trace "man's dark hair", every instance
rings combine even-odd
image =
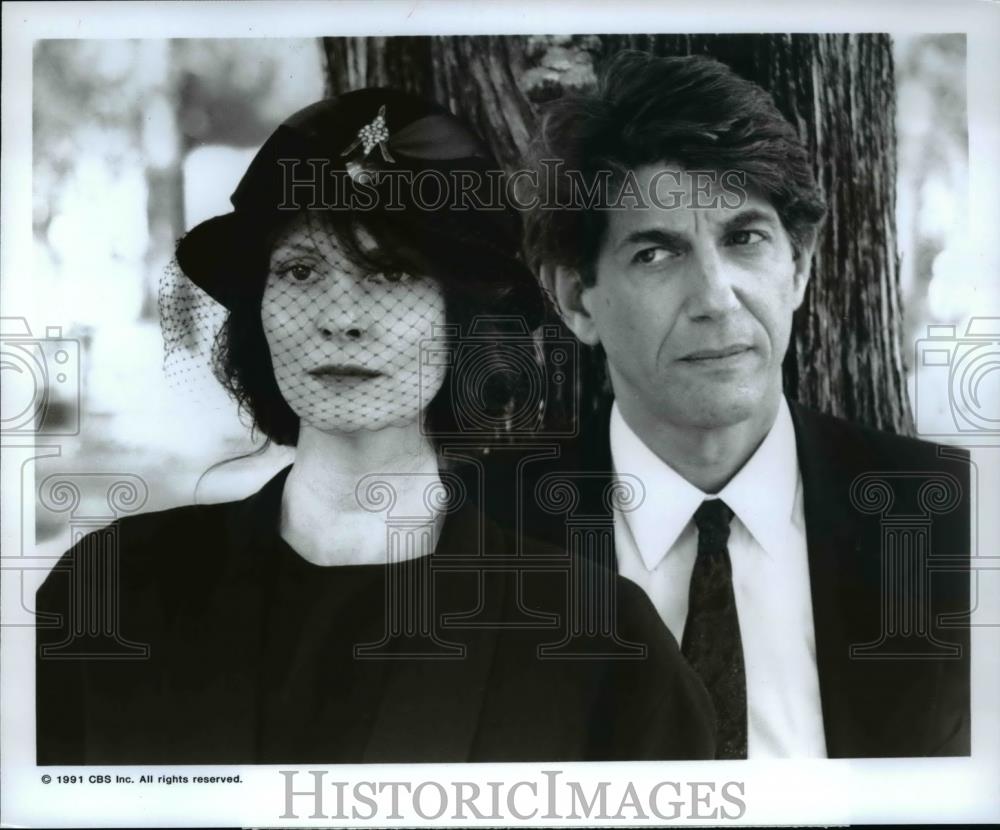
[[[612,181],[622,181],[627,173],[647,164],[671,161],[689,170],[738,171],[744,174],[746,188],[764,195],[776,210],[791,240],[796,257],[813,237],[826,209],[802,141],[763,88],[735,74],[728,66],[705,56],[657,57],[641,52],[620,52],[607,67],[594,94],[568,95],[551,103],[544,112],[540,132],[528,156],[538,175],[540,192],[533,194],[541,205],[526,215],[525,248],[531,266],[560,265],[575,268],[588,286],[596,279],[594,267],[606,229],[606,211],[597,206],[551,209],[543,206],[556,204],[555,193],[572,192],[571,174],[579,177],[577,184],[589,189],[611,170]],[[555,159],[564,162],[556,176],[550,175]]]

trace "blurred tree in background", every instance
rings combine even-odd
[[[323,95],[322,62],[318,39],[185,39],[47,40],[37,42],[33,58],[33,281],[43,326],[61,326],[64,334],[79,340],[84,378],[80,399],[80,434],[61,440],[62,455],[38,462],[39,478],[50,471],[126,469],[151,483],[147,510],[192,502],[197,479],[211,464],[251,448],[249,433],[219,389],[220,407],[199,406],[183,389],[171,388],[163,375],[163,350],[157,316],[157,288],[178,237],[195,221],[228,209],[228,198],[249,157],[283,118]],[[213,477],[207,500],[234,498],[282,462],[268,455],[249,471],[245,467]],[[66,515],[49,513],[41,504],[36,511],[36,536],[55,551],[65,547]],[[83,479],[84,507],[101,515],[100,493],[91,493]],[[191,364],[208,376],[206,355],[192,351]]]
[[[822,410],[891,431],[911,432],[912,424],[900,348],[902,321],[894,215],[896,174],[895,88],[891,42],[888,35],[690,35],[349,38],[324,39],[329,93],[336,93],[367,85],[398,85],[441,101],[475,125],[505,166],[514,167],[536,128],[538,105],[565,93],[592,88],[602,63],[621,49],[637,49],[663,55],[708,54],[767,89],[806,142],[829,206],[827,225],[817,249],[810,288],[796,321],[785,369],[786,387],[791,397]],[[602,366],[592,357],[584,366],[583,401],[594,405],[608,390]]]
[[[34,229],[42,272],[57,281],[62,295],[68,294],[66,317],[95,325],[136,315],[154,318],[158,277],[186,223],[184,165],[192,151],[205,145],[256,148],[289,112],[322,95],[318,46],[315,40],[246,39],[242,40],[154,39],[111,41],[41,40],[35,49],[33,112]],[[223,205],[234,182],[219,181]]]
[[[50,314],[95,326],[117,317],[134,316],[149,304],[144,282],[135,277],[145,272],[155,228],[151,228],[147,209],[150,203],[149,180],[177,162],[174,109],[169,99],[170,69],[168,41],[123,41],[111,45],[98,41],[47,41],[37,44],[34,55],[33,170],[33,221],[36,243],[36,277],[54,281],[46,293],[51,299]]]
[[[973,312],[977,290],[986,293],[987,279],[969,255],[969,242],[964,229],[968,221],[968,126],[966,96],[966,39],[964,34],[936,34],[894,38],[897,73],[899,164],[897,219],[901,257],[900,278],[905,307],[904,343],[912,344],[925,331],[927,323],[958,323]],[[904,351],[904,363],[909,371],[914,370],[912,350]]]

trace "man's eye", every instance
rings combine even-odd
[[[312,266],[304,263],[296,263],[280,269],[279,268],[278,275],[284,278],[289,278],[297,282],[307,282],[314,276],[315,272]]]
[[[639,251],[633,256],[632,260],[633,264],[648,265],[658,264],[671,257],[675,254],[662,247],[651,247]]]
[[[755,230],[738,230],[729,235],[728,243],[737,246],[744,246],[756,244],[766,239],[766,235],[763,232]]]

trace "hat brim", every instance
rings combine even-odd
[[[254,272],[268,252],[264,247],[275,218],[233,212],[202,221],[177,242],[176,255],[180,268],[193,283],[228,309],[260,293],[262,286]],[[493,248],[483,247],[476,272],[463,274],[463,284],[459,284],[460,293],[470,297],[477,296],[492,313],[521,316],[532,329],[543,321],[545,310],[540,288],[534,276],[524,263]],[[451,231],[422,227],[421,236],[443,252],[453,249],[457,240]],[[466,246],[477,248],[477,243],[466,241]],[[454,261],[456,268],[460,263],[457,255]]]
[[[218,302],[230,309],[254,287],[251,275],[247,272],[254,253],[263,254],[261,247],[263,228],[257,228],[249,217],[232,212],[206,220],[197,225],[178,241],[176,251],[177,264],[191,281]]]

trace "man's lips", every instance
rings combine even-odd
[[[716,349],[702,349],[694,351],[681,358],[681,360],[695,363],[716,361],[734,357],[749,352],[753,347],[747,344],[734,344],[729,346]]]
[[[382,376],[382,373],[365,367],[350,365],[328,365],[309,370],[308,373],[314,377],[335,379],[340,378],[348,379],[352,378],[363,379],[371,379]]]

